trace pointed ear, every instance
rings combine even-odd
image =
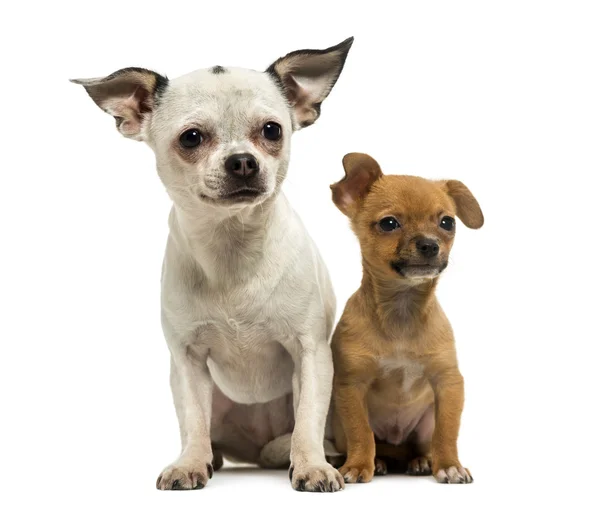
[[[472,229],[477,229],[483,226],[484,222],[484,217],[480,207],[477,201],[468,188],[462,182],[455,180],[442,181],[443,187],[447,194],[454,200],[457,210],[456,214],[465,225]]]
[[[295,127],[300,128],[310,125],[319,117],[321,103],[329,94],[336,82],[343,68],[348,53],[353,43],[353,36],[337,45],[323,50],[300,50],[290,53],[274,62],[267,70],[281,85],[288,100],[293,109],[295,118]]]
[[[360,153],[350,153],[345,155],[342,162],[345,172],[344,178],[331,186],[333,203],[347,216],[353,217],[356,211],[359,200],[367,194],[372,184],[383,175],[379,165],[373,158],[366,154]]]
[[[100,108],[115,118],[118,130],[126,137],[144,141],[143,125],[149,118],[156,104],[156,100],[168,84],[168,78],[149,70],[141,68],[132,67],[120,70],[104,78],[80,79],[71,79],[74,83],[82,85],[93,100]]]

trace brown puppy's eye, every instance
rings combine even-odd
[[[200,145],[203,139],[201,133],[198,129],[189,129],[182,133],[179,139],[181,146],[187,149],[191,149],[196,147]]]
[[[454,229],[455,225],[455,219],[449,216],[444,216],[441,221],[440,223],[440,227],[448,231],[452,231]]]
[[[390,232],[398,228],[400,228],[400,224],[399,223],[394,217],[388,216],[389,217],[385,217],[378,222],[379,228],[384,232]]]
[[[263,136],[268,140],[272,141],[276,141],[281,138],[282,130],[280,125],[274,122],[269,122],[264,125],[262,132]]]

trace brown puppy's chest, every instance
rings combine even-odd
[[[378,441],[397,445],[407,440],[411,435],[417,440],[422,441],[430,437],[433,426],[433,392],[424,374],[424,366],[418,361],[399,355],[384,357],[377,359],[378,374],[367,394],[367,401],[370,425]]]

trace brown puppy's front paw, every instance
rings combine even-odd
[[[370,463],[362,465],[361,464],[355,465],[350,465],[346,464],[339,469],[339,471],[346,483],[366,483],[371,481],[373,477],[375,469],[375,464],[374,461]]]
[[[386,462],[384,460],[376,458],[375,461],[375,466],[374,475],[377,476],[382,476],[386,475],[388,471]]]
[[[468,469],[464,468],[460,466],[454,466],[444,469],[440,469],[435,475],[436,480],[440,483],[459,484],[468,483],[472,483],[473,479]]]
[[[406,474],[411,475],[417,476],[430,475],[432,474],[431,464],[431,460],[427,457],[417,457],[409,462]]]
[[[213,475],[213,466],[209,464],[180,465],[176,463],[165,468],[158,478],[156,484],[156,488],[160,490],[185,490],[202,489]]]
[[[341,476],[337,470],[328,463],[321,465],[297,467],[292,465],[289,470],[289,476],[293,489],[299,491],[322,492],[334,492],[344,488],[344,482]]]

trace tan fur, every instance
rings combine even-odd
[[[384,176],[376,161],[367,155],[354,153],[344,157],[345,178],[332,186],[334,203],[349,217],[360,242],[363,259],[363,279],[360,288],[349,300],[334,334],[332,345],[334,360],[334,430],[337,449],[348,456],[340,471],[347,482],[369,482],[374,475],[376,458],[403,461],[408,474],[434,474],[438,481],[450,483],[470,483],[471,476],[458,460],[457,441],[463,402],[463,378],[458,367],[452,329],[435,296],[437,276],[446,267],[455,232],[442,229],[439,221],[445,216],[458,216],[471,229],[483,225],[483,216],[476,200],[465,186],[457,181],[432,181],[410,176]],[[415,246],[417,240],[424,237],[439,243],[439,254],[434,258],[424,259]],[[402,226],[388,233],[378,225],[381,218],[393,216]],[[403,268],[395,271],[398,261]]]

